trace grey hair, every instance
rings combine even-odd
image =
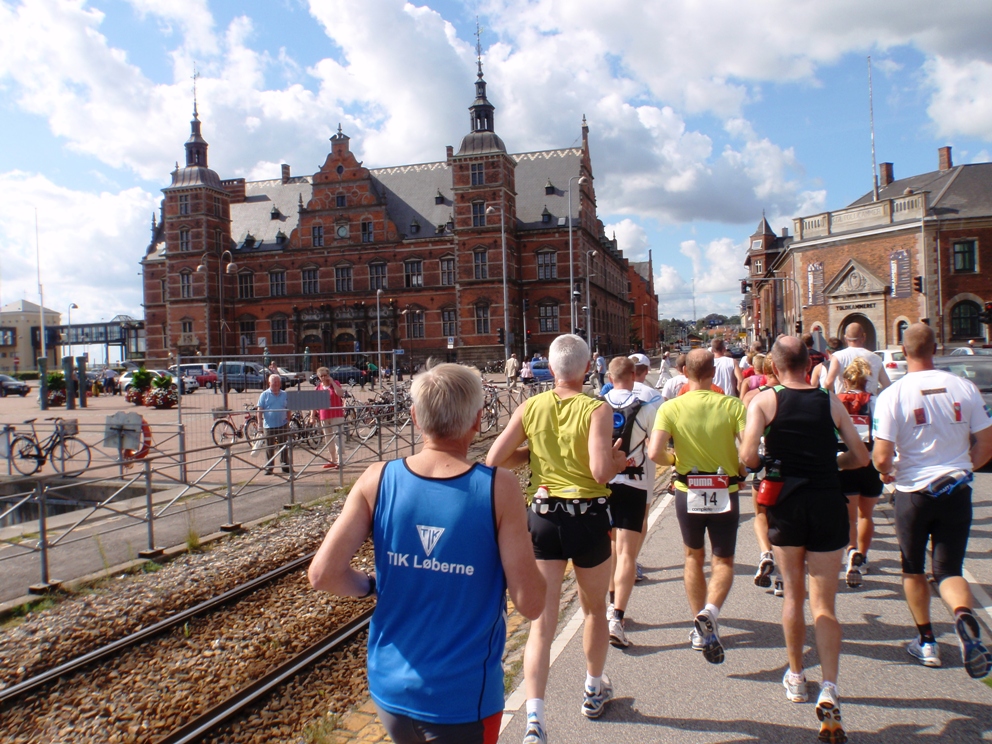
[[[415,411],[417,424],[427,436],[437,439],[459,439],[470,430],[484,402],[484,397],[481,378],[477,370],[459,364],[447,363],[432,365],[429,360],[426,368],[414,377],[410,393]]]
[[[590,349],[586,341],[576,334],[565,334],[557,337],[551,344],[548,352],[549,364],[557,378],[564,381],[577,382],[582,380],[590,360]]]

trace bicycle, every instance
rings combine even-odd
[[[298,442],[308,449],[314,451],[319,450],[323,442],[323,434],[319,423],[314,423],[300,411],[293,411],[290,417],[288,427],[289,425],[290,436],[293,440]]]
[[[257,422],[257,407],[251,403],[244,403],[245,412],[244,419],[239,427],[233,423],[233,412],[228,411],[212,425],[211,436],[216,446],[221,447],[230,447],[243,437],[251,444],[261,436]]]
[[[74,420],[66,421],[60,417],[45,419],[54,422],[54,432],[43,441],[39,441],[34,423],[37,419],[28,420],[23,423],[31,426],[31,434],[23,433],[16,435],[10,443],[9,456],[15,469],[22,475],[29,476],[41,469],[49,459],[57,472],[68,477],[74,477],[87,468],[91,461],[91,452],[89,446],[74,436],[78,431],[78,423]]]

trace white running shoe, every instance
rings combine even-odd
[[[716,664],[723,663],[725,656],[725,652],[719,637],[717,621],[707,609],[703,609],[694,619],[695,629],[702,640],[703,646],[702,650],[704,657],[709,663]]]
[[[941,661],[939,657],[939,646],[934,642],[922,642],[919,637],[915,637],[906,647],[907,652],[925,666],[935,668],[941,666]]]
[[[757,570],[754,579],[755,585],[762,588],[767,588],[771,586],[771,576],[775,571],[774,554],[770,551],[766,551],[761,554]]]
[[[625,633],[622,619],[615,617],[611,617],[609,621],[609,628],[610,644],[618,648],[625,648],[631,645]]]
[[[786,690],[788,700],[795,703],[802,703],[808,701],[807,681],[804,673],[802,672],[797,675],[793,675],[787,667],[783,679],[783,685]]]
[[[547,736],[542,725],[536,715],[530,715],[527,719],[527,729],[522,744],[547,744]]]
[[[704,639],[694,627],[690,632],[689,636],[692,650],[702,652],[705,647]]]
[[[606,616],[608,621],[612,619],[614,615],[615,605],[611,602],[607,604]]]
[[[829,744],[844,744],[847,740],[847,736],[843,729],[838,697],[835,686],[831,684],[824,684],[821,689],[816,706],[816,714],[821,723],[818,739]]]
[[[784,597],[784,583],[780,576],[775,578],[773,593],[775,597]]]
[[[864,555],[855,549],[849,549],[847,556],[847,563],[846,582],[849,588],[856,588],[862,585],[862,574],[860,568],[864,561]]]
[[[588,718],[594,719],[600,717],[604,711],[606,703],[613,697],[613,688],[609,679],[604,673],[602,677],[602,683],[600,688],[597,692],[584,686],[584,697],[581,710],[583,715]]]

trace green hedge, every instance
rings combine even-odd
[[[11,376],[23,381],[35,381],[39,380],[39,374],[36,370],[32,372],[21,372],[11,375]]]

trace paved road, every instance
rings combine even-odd
[[[814,711],[820,673],[811,631],[808,635],[807,669],[812,702],[802,705],[787,702],[780,681],[787,664],[780,622],[781,601],[752,583],[757,555],[750,498],[742,498],[742,522],[739,535],[737,579],[720,619],[727,656],[723,665],[710,665],[687,645],[691,621],[682,586],[682,546],[673,505],[661,510],[640,556],[650,578],[635,587],[628,614],[628,634],[634,645],[624,651],[611,648],[606,666],[617,694],[600,721],[588,721],[580,715],[584,669],[580,632],[570,640],[552,667],[546,703],[551,742],[815,742],[818,725]],[[844,629],[840,678],[842,713],[852,743],[992,741],[992,688],[969,678],[962,668],[949,611],[934,599],[933,614],[944,666],[938,669],[924,668],[908,657],[903,646],[915,631],[901,592],[900,569],[890,506],[878,509],[876,538],[871,553],[871,570],[859,590],[841,589],[837,610]],[[992,594],[992,473],[977,474],[975,519],[966,567],[986,595]],[[525,715],[521,707],[506,726],[499,742],[515,744],[522,740]],[[981,613],[986,636],[992,620],[987,611]],[[509,704],[523,703],[521,697],[511,697]]]

